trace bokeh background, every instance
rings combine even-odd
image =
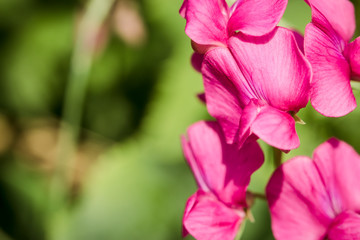
[[[87,0],[0,0],[0,240],[96,240],[129,239],[166,240],[181,239],[181,219],[186,200],[196,189],[195,181],[182,155],[179,138],[190,124],[202,119],[210,119],[205,107],[195,96],[203,90],[200,74],[190,66],[191,47],[190,41],[184,32],[185,21],[177,14],[182,0],[117,0],[103,20],[90,26],[80,45],[76,45],[84,27],[82,23],[87,13]],[[310,105],[298,115],[308,124],[296,126],[302,143],[300,148],[286,155],[286,159],[299,155],[311,155],[314,148],[333,135],[348,142],[360,152],[360,108],[344,117],[336,119],[326,118],[315,112]],[[62,149],[59,140],[64,112],[64,101],[70,81],[77,81],[75,54],[83,54],[81,62],[91,60],[90,65],[83,77],[87,82],[74,96],[66,107],[81,115],[78,143],[73,148],[65,163],[59,163]],[[257,200],[252,211],[255,217],[256,223],[247,223],[242,239],[273,239],[266,202]],[[310,10],[303,0],[290,0],[281,24],[302,31],[310,20]],[[266,158],[265,164],[253,177],[249,189],[261,193],[274,168],[271,150],[261,142]],[[63,170],[59,188],[54,184],[59,168]],[[353,0],[358,16],[360,16],[360,1]],[[354,83],[354,93],[359,100],[359,85]],[[77,104],[83,99],[85,104]],[[58,189],[64,194],[57,194]]]

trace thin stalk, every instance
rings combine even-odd
[[[274,164],[276,168],[280,166],[282,162],[282,151],[274,147],[272,148],[273,150],[273,158]]]
[[[261,193],[257,193],[251,192],[253,197],[256,198],[261,199],[266,201],[267,200],[266,195]]]
[[[72,55],[71,68],[67,85],[65,91],[63,113],[63,119],[60,130],[58,144],[57,148],[58,154],[56,162],[54,175],[51,182],[50,191],[50,208],[58,207],[65,203],[68,195],[68,172],[72,172],[74,163],[74,156],[76,151],[77,143],[80,132],[80,127],[82,119],[83,106],[90,72],[95,52],[97,32],[103,23],[109,12],[115,0],[90,0],[86,8],[84,16],[81,18],[75,38],[74,50]]]
[[[352,81],[354,80],[350,81],[351,86],[353,90],[355,90],[360,91],[360,82],[356,81]]]

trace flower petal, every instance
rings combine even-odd
[[[197,198],[198,192],[200,193],[203,191],[199,190],[189,198],[185,206],[184,214],[183,219],[184,217],[183,222],[184,222],[185,217],[187,217],[189,213],[190,213],[193,208]],[[183,223],[182,231],[182,236],[185,237],[189,234],[189,233],[186,228],[184,224]]]
[[[311,100],[313,107],[320,113],[329,117],[337,117],[346,115],[356,107],[356,102],[350,84],[350,71],[348,63],[342,53],[344,49],[345,43],[335,34],[327,34],[311,23],[307,25],[305,32],[305,54],[312,65],[313,73]]]
[[[186,15],[187,6],[188,2],[188,0],[184,0],[184,1],[180,8],[179,13],[184,19]]]
[[[195,70],[199,72],[201,72],[201,68],[204,57],[204,54],[199,54],[201,53],[194,52],[192,55],[191,59],[191,63]]]
[[[337,216],[334,221],[328,234],[328,239],[331,240],[355,240],[360,239],[360,215],[357,213],[350,211],[346,211]]]
[[[234,84],[243,81],[239,79],[240,75],[235,73],[238,68],[237,65],[231,54],[227,48],[217,48],[208,52],[205,57],[202,70],[206,97],[207,108],[211,116],[212,116],[218,120],[224,132],[228,143],[233,143],[238,130],[240,118],[242,110],[243,101],[249,101],[248,99],[242,100],[239,98],[243,97],[247,98],[246,94],[240,94],[237,92],[237,88]]]
[[[299,32],[295,30],[291,30],[294,36],[298,46],[301,52],[304,54],[304,36]]]
[[[261,109],[261,107],[265,104],[261,104],[261,101],[254,99],[253,98],[250,102],[243,110],[240,121],[240,125],[238,133],[238,138],[237,143],[240,148],[245,142],[253,133],[251,127],[253,123],[258,115]]]
[[[251,127],[252,132],[258,136],[261,139],[270,145],[282,150],[291,150],[296,148],[300,146],[300,141],[295,129],[295,121],[290,114],[279,110],[267,105],[262,107]]]
[[[321,28],[329,28],[328,24],[324,25],[324,17],[329,22],[331,26],[342,38],[346,42],[350,41],[355,31],[356,26],[355,17],[355,13],[353,4],[348,0],[306,0],[310,6],[312,10],[312,22],[319,26]]]
[[[305,239],[310,240],[317,240],[325,238],[328,226],[331,224],[332,219],[328,214],[327,209],[331,209],[327,193],[324,187],[323,182],[312,160],[307,157],[296,157],[280,166],[273,174],[266,188],[266,193],[270,210],[272,222],[272,228],[274,235],[277,240],[301,240]]]
[[[202,170],[197,162],[198,161],[196,156],[194,156],[193,150],[191,146],[189,141],[187,140],[185,136],[181,136],[181,140],[183,152],[186,159],[191,169],[199,188],[204,191],[210,191],[210,190],[207,183],[205,178],[204,178]]]
[[[193,0],[187,0],[186,6],[179,11],[182,13],[185,11],[185,16],[187,23],[185,29],[186,34],[194,41],[199,44],[206,45],[226,45],[228,36],[227,34],[228,12],[228,8],[227,3],[223,0],[209,0],[205,1]]]
[[[315,150],[313,158],[323,180],[332,203],[332,208],[336,214],[338,214],[345,210],[360,211],[360,187],[358,183],[360,172],[360,157],[352,147],[344,142],[343,142],[333,138],[322,144]]]
[[[255,36],[261,36],[266,34],[272,31],[276,26],[280,20],[285,10],[287,4],[287,0],[239,0],[232,6],[231,11],[232,13],[228,25],[229,36],[238,31],[240,31],[245,34]]]
[[[351,74],[354,79],[359,80],[360,80],[360,37],[358,37],[351,43],[347,45],[348,57],[348,61],[350,62]]]
[[[246,190],[250,180],[251,174],[262,165],[264,158],[262,151],[258,144],[254,141],[247,143],[244,147],[239,150],[236,145],[229,145],[225,143],[225,139],[219,125],[215,122],[206,122],[202,121],[195,124],[190,127],[187,132],[188,138],[187,142],[183,137],[183,146],[186,158],[190,165],[200,188],[204,191],[211,191],[220,198],[224,202],[230,205],[242,205],[246,206]]]
[[[246,80],[242,84],[243,91],[251,88],[252,97],[266,102],[270,105],[278,109],[285,111],[292,111],[296,112],[301,108],[305,107],[309,99],[309,95],[311,75],[311,66],[300,51],[294,37],[293,32],[284,28],[278,27],[270,34],[260,38],[238,35],[229,39],[229,45],[230,50],[236,60],[242,74]]]
[[[191,126],[187,132],[188,138],[187,142],[183,137],[183,146],[186,157],[193,171],[200,188],[206,192],[212,191],[221,201],[230,205],[239,206],[239,205],[246,206],[246,190],[250,180],[251,174],[263,164],[263,154],[261,149],[255,141],[249,142],[239,150],[236,145],[230,145],[226,144],[223,134],[219,125],[215,122],[207,122],[201,121]]]
[[[218,196],[222,201],[235,207],[240,206],[247,207],[246,198],[246,191],[251,179],[251,175],[263,164],[264,160],[264,156],[262,151],[259,145],[256,141],[250,140],[243,144],[242,149],[236,150],[239,148],[235,145],[227,147],[224,153],[224,156],[222,164],[225,165],[226,169],[223,186],[225,186],[219,191],[217,191]]]
[[[189,233],[198,240],[206,240],[210,239],[215,240],[231,240],[235,238],[239,227],[244,218],[245,214],[242,210],[239,214],[219,201],[217,201],[215,197],[210,194],[199,191],[191,196],[186,207],[183,222],[185,233]]]
[[[197,97],[202,103],[206,104],[206,98],[205,93],[199,93],[198,95],[197,93]]]
[[[274,173],[269,182],[267,188],[267,195],[273,222],[272,226],[276,239],[289,239],[290,236],[299,237],[297,239],[324,239],[326,234],[327,229],[330,229],[329,239],[358,239],[353,237],[360,233],[352,228],[357,221],[357,230],[360,223],[357,215],[355,219],[352,213],[341,216],[345,211],[360,212],[360,188],[357,183],[360,170],[360,156],[356,153],[352,147],[345,143],[336,139],[331,139],[322,144],[315,150],[313,160],[306,157],[297,157],[285,163]],[[340,238],[340,234],[345,234]]]

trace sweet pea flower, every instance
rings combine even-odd
[[[277,240],[321,240],[325,239],[334,240],[353,240],[360,239],[360,187],[359,183],[360,169],[360,157],[351,146],[334,138],[332,138],[318,147],[314,152],[313,159],[303,156],[296,157],[284,163],[275,171],[268,184],[266,189],[266,193],[270,210],[272,222],[272,228],[274,235]]]
[[[314,108],[320,113],[329,117],[338,117],[346,115],[356,107],[356,101],[350,83],[350,79],[360,79],[360,37],[353,42],[349,43],[355,31],[355,21],[354,8],[351,2],[347,0],[306,0],[312,10],[312,22],[307,25],[305,32],[305,54],[312,66],[314,77],[313,75],[311,101]]]
[[[201,63],[203,59],[203,54],[213,47],[226,46],[229,38],[239,32],[247,35],[256,36],[262,36],[272,31],[276,26],[280,20],[285,10],[287,4],[287,0],[237,0],[230,8],[225,0],[184,0],[180,10],[180,15],[187,20],[185,31],[192,41],[192,46],[195,52],[192,58],[192,63],[195,69],[200,70]]]
[[[237,143],[240,147],[248,137],[259,137],[270,145],[283,150],[290,150],[298,147],[300,143],[295,128],[296,113],[308,103],[310,94],[311,68],[298,46],[293,32],[284,28],[278,27],[271,33],[262,37],[252,37],[241,34],[231,37],[228,42],[228,48],[217,47],[206,53],[202,69],[207,107],[210,114],[218,120],[225,134],[228,143]]]
[[[251,174],[262,165],[264,156],[260,147],[255,141],[249,142],[240,150],[235,146],[226,144],[223,134],[219,125],[215,122],[208,122],[202,121],[190,126],[187,132],[187,137],[182,136],[182,144],[185,157],[191,168],[197,182],[199,189],[188,199],[185,210],[183,220],[183,232],[184,236],[189,233],[199,240],[233,240],[236,235],[240,225],[246,216],[245,208],[249,207],[246,201],[246,192],[250,179]]]

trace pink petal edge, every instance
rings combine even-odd
[[[321,28],[324,28],[329,31],[329,27],[333,28],[336,32],[336,33],[340,35],[342,39],[346,42],[350,41],[355,31],[356,26],[355,17],[355,12],[353,4],[348,0],[305,0],[310,6],[312,10],[312,19],[313,23],[317,25]],[[329,22],[330,26],[326,23],[324,22]],[[326,21],[323,21],[325,17]]]
[[[262,165],[264,158],[261,148],[255,141],[247,142],[242,149],[238,149],[236,145],[227,145],[220,127],[217,122],[209,122],[201,121],[190,126],[187,132],[188,138],[187,142],[183,137],[183,145],[185,156],[191,167],[200,188],[206,192],[211,192],[217,196],[221,201],[231,206],[242,206],[246,207],[246,190],[249,183],[252,173],[258,169]]]
[[[232,6],[231,11],[232,13],[228,25],[228,31],[230,36],[233,35],[237,30],[245,34],[253,36],[261,36],[266,34],[272,31],[276,26],[280,20],[285,10],[287,4],[287,0],[239,0]]]
[[[249,99],[253,98],[265,101],[269,105],[283,111],[292,111],[296,112],[300,109],[306,106],[309,100],[309,92],[312,75],[310,63],[306,60],[304,55],[300,51],[292,31],[278,26],[272,33],[263,37],[252,37],[240,35],[230,38],[229,43],[229,48],[235,59],[239,68],[238,75],[243,75],[243,80],[238,84],[240,89],[239,92],[243,92]],[[242,80],[231,79],[233,82]]]
[[[332,223],[332,219],[328,214],[328,209],[330,209],[330,204],[326,190],[322,183],[322,180],[312,160],[308,157],[298,156],[284,163],[274,172],[267,185],[266,190],[266,194],[271,214],[272,228],[274,235],[277,240],[285,240],[324,239],[326,235],[328,226]]]
[[[185,29],[186,34],[195,42],[202,45],[217,45],[226,46],[228,37],[227,32],[227,25],[229,17],[228,14],[228,8],[227,3],[223,0],[210,0],[206,1],[190,0],[186,0],[186,10],[182,10],[181,9],[182,14],[185,11],[185,17],[187,22]]]
[[[244,212],[239,210],[237,212],[233,209],[229,208],[222,203],[218,201],[210,194],[199,191],[191,196],[186,207],[183,219],[184,232],[189,233],[198,240],[206,240],[210,239],[215,240],[232,240],[236,235],[239,227],[245,216]]]
[[[313,73],[311,96],[311,103],[316,110],[323,115],[329,117],[338,117],[343,116],[354,110],[356,106],[356,102],[350,83],[350,71],[348,63],[342,53],[344,49],[345,43],[334,34],[330,36],[311,23],[307,25],[305,32],[305,54],[312,65]]]
[[[360,214],[352,211],[345,211],[336,217],[332,224],[332,225],[329,231],[328,236],[329,240],[355,240],[360,239]]]

